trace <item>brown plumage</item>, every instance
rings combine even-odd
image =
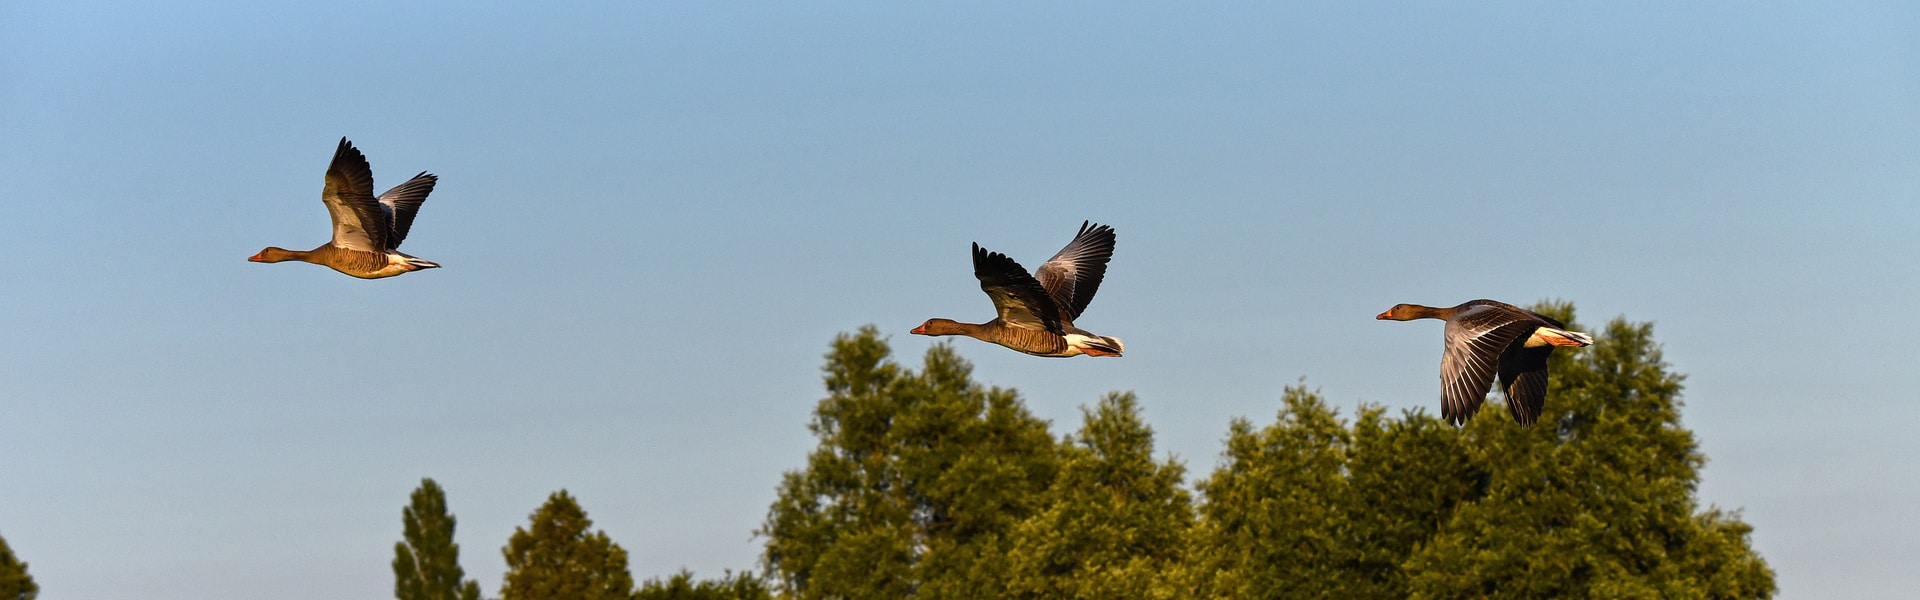
[[[1543,411],[1547,389],[1547,362],[1555,346],[1584,347],[1594,342],[1587,334],[1565,330],[1565,325],[1554,319],[1516,306],[1490,300],[1473,300],[1447,309],[1400,303],[1375,318],[1382,320],[1440,319],[1446,321],[1444,333],[1445,346],[1441,370],[1443,417],[1457,426],[1465,423],[1479,408],[1496,376],[1507,394],[1509,408],[1516,422],[1524,426],[1532,425]]]
[[[1008,256],[973,245],[974,271],[983,291],[992,299],[999,316],[984,324],[969,324],[935,317],[910,332],[930,336],[963,335],[1030,354],[1049,357],[1096,356],[1121,356],[1125,345],[1116,337],[1100,336],[1073,326],[1073,322],[1090,302],[1102,280],[1116,240],[1113,228],[1084,222],[1074,240],[1040,267],[1037,278]]]
[[[373,181],[370,166],[364,156],[343,136],[326,173],[322,199],[329,212],[334,227],[331,241],[310,251],[296,251],[269,246],[248,259],[252,262],[298,261],[322,265],[351,276],[369,279],[389,277],[421,269],[436,268],[441,265],[398,252],[397,248],[406,237],[418,210],[438,180],[434,174],[423,172],[376,198],[372,195]]]

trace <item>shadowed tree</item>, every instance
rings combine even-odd
[[[739,574],[727,573],[717,580],[704,580],[696,582],[690,572],[683,570],[665,580],[649,579],[633,594],[633,600],[772,600],[773,596],[770,589],[759,579],[744,573]]]
[[[444,492],[432,479],[423,479],[421,485],[412,493],[410,505],[403,510],[403,541],[396,544],[392,566],[396,578],[395,593],[398,600],[478,600],[480,596],[479,584],[470,580],[463,581],[464,573],[458,562],[459,547],[454,541],[455,519],[447,510]]]
[[[576,500],[564,490],[552,494],[547,502],[532,514],[529,529],[517,528],[503,551],[507,565],[500,600],[624,600],[633,593],[633,581],[628,569],[626,552],[601,532],[589,532],[592,523]]]
[[[1061,445],[1062,462],[1057,476],[1048,491],[1046,509],[1022,522],[1012,533],[1011,567],[1012,577],[1008,598],[1076,598],[1080,599],[1179,598],[1185,595],[1166,585],[1162,575],[1179,565],[1184,538],[1194,519],[1190,496],[1182,486],[1183,467],[1172,459],[1157,463],[1153,458],[1153,432],[1141,419],[1137,401],[1132,393],[1113,393],[1103,398],[1095,409],[1083,408],[1083,427]]]
[[[930,349],[918,374],[890,362],[890,350],[873,326],[835,339],[824,370],[828,397],[819,402],[810,428],[820,440],[803,470],[786,473],[760,534],[768,539],[763,563],[786,594],[796,598],[899,599],[999,597],[1006,586],[1006,535],[1015,524],[1038,511],[1056,468],[1054,441],[1043,422],[1030,416],[1012,390],[985,389],[970,380],[971,367],[943,343]]]
[[[3,538],[0,538],[0,600],[35,600],[39,589],[27,571],[27,564],[16,557]]]

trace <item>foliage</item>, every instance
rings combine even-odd
[[[392,566],[395,576],[395,595],[400,600],[478,600],[480,595],[478,584],[471,580],[463,581],[464,573],[458,562],[458,545],[454,543],[455,519],[448,513],[444,491],[431,479],[423,479],[421,485],[412,493],[410,506],[403,510],[403,541],[396,544]]]
[[[1510,597],[1721,598],[1767,598],[1775,592],[1771,571],[1747,544],[1748,526],[1714,508],[1698,513],[1694,498],[1704,460],[1692,435],[1679,421],[1681,376],[1668,371],[1649,325],[1614,319],[1593,346],[1579,353],[1555,353],[1548,407],[1536,428],[1516,428],[1506,418],[1477,419],[1465,428],[1467,458],[1490,473],[1487,490],[1452,513],[1434,538],[1406,561],[1410,596],[1420,598]],[[1559,302],[1535,309],[1573,325],[1571,305]]]
[[[38,588],[27,570],[28,564],[18,559],[2,537],[0,540],[0,600],[33,600],[37,597]]]
[[[985,389],[970,380],[971,367],[944,343],[929,350],[918,374],[890,362],[889,348],[872,326],[835,339],[824,371],[829,396],[820,402],[810,427],[820,441],[803,470],[786,474],[760,533],[768,538],[764,564],[787,594],[800,598],[969,598],[994,595],[1007,587],[1006,535],[1016,524],[1038,512],[1057,469],[1054,442],[1045,423],[1030,415],[1012,390]]]
[[[587,532],[592,523],[576,500],[565,491],[556,492],[532,515],[529,529],[517,528],[504,550],[507,566],[500,600],[611,600],[628,598],[633,592],[633,581],[628,569],[627,553],[603,532]]]
[[[1092,410],[1083,408],[1083,427],[1060,446],[1060,469],[1047,493],[1045,509],[1020,523],[1011,534],[1010,563],[1012,578],[1006,598],[1081,598],[1085,599],[1179,597],[1161,575],[1179,564],[1183,537],[1194,519],[1190,496],[1181,486],[1185,468],[1170,459],[1163,463],[1153,461],[1153,432],[1140,417],[1137,399],[1130,393],[1109,394]]]
[[[1614,319],[1587,349],[1554,353],[1547,406],[1535,427],[1517,427],[1496,394],[1466,427],[1456,428],[1418,408],[1396,416],[1365,404],[1348,423],[1315,390],[1288,386],[1275,422],[1262,428],[1242,419],[1231,422],[1220,464],[1188,493],[1181,463],[1153,458],[1153,436],[1132,393],[1111,393],[1083,412],[1080,430],[1057,441],[1012,390],[984,387],[971,379],[971,366],[944,343],[930,348],[918,373],[892,362],[888,345],[872,326],[835,338],[823,370],[827,391],[808,426],[819,440],[802,469],[785,474],[763,525],[765,580],[744,574],[700,582],[686,571],[633,588],[624,551],[598,532],[566,491],[556,493],[509,542],[503,599],[736,600],[916,598],[1650,598],[1770,598],[1775,592],[1772,572],[1748,544],[1751,528],[1734,513],[1696,505],[1695,494],[1704,457],[1680,420],[1681,377],[1665,365],[1650,326]],[[407,541],[396,548],[397,592],[402,599],[452,596],[407,595],[409,576],[447,590],[460,577],[443,495],[428,479],[406,512]],[[1570,304],[1535,307],[1575,327]],[[469,581],[461,600],[478,595]]]
[[[773,600],[772,591],[759,579],[746,574],[725,573],[719,580],[704,580],[696,582],[690,572],[683,570],[664,581],[657,579],[649,579],[633,595],[633,600]]]
[[[1484,409],[1465,428],[1455,429],[1417,410],[1391,421],[1376,407],[1363,407],[1354,425],[1347,428],[1317,394],[1290,387],[1277,423],[1258,431],[1244,422],[1233,423],[1223,464],[1197,487],[1204,494],[1185,579],[1196,598],[1535,598],[1584,597],[1687,598],[1767,598],[1774,592],[1771,572],[1746,543],[1750,527],[1715,508],[1697,512],[1693,498],[1703,457],[1679,419],[1680,376],[1667,371],[1648,326],[1615,319],[1586,351],[1557,353],[1552,360],[1550,398],[1539,425],[1521,429],[1498,406]],[[1573,324],[1570,305],[1549,303],[1535,309]]]

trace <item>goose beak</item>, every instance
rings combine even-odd
[[[916,327],[910,331],[911,334],[926,335],[925,326],[924,324]]]
[[[1376,316],[1376,320],[1389,320],[1390,318],[1391,311],[1387,311],[1380,314]]]
[[[255,254],[247,259],[250,262],[264,262],[264,257],[263,259],[264,252]]]

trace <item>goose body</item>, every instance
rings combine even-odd
[[[400,252],[396,249],[407,235],[419,208],[438,180],[434,174],[424,172],[376,197],[372,194],[373,182],[370,166],[363,154],[343,136],[326,173],[322,199],[328,209],[333,227],[333,236],[329,242],[309,251],[288,250],[276,247],[267,247],[247,260],[266,263],[297,261],[321,265],[357,278],[378,279],[441,265]]]
[[[1509,408],[1516,422],[1525,427],[1534,423],[1544,408],[1547,389],[1547,362],[1555,347],[1585,347],[1594,342],[1587,334],[1565,330],[1565,325],[1552,318],[1508,304],[1490,300],[1473,300],[1447,309],[1410,304],[1398,304],[1375,318],[1404,321],[1427,318],[1445,320],[1443,361],[1441,366],[1442,416],[1455,425],[1463,425],[1478,410],[1496,376],[1507,395]]]
[[[1073,321],[1085,310],[1101,283],[1116,240],[1113,228],[1084,221],[1076,238],[1032,274],[1008,256],[973,245],[973,267],[982,289],[994,303],[999,316],[985,323],[971,324],[940,318],[930,319],[910,333],[932,336],[963,335],[1032,355],[1048,357],[1099,356],[1121,356],[1125,346],[1118,338],[1098,335],[1074,326]]]

